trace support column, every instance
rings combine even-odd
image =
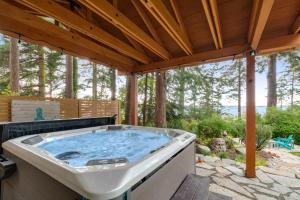
[[[138,124],[137,111],[138,104],[137,99],[138,92],[137,89],[137,77],[135,73],[130,73],[132,74],[129,74],[127,79],[128,83],[127,83],[128,85],[127,90],[128,88],[127,95],[127,107],[126,111],[128,112],[128,123],[131,125],[136,125]]]
[[[256,176],[255,169],[255,165],[256,143],[256,118],[255,97],[255,56],[251,56],[250,54],[247,54],[247,70],[246,74],[247,78],[246,83],[246,177],[250,178],[254,178]]]

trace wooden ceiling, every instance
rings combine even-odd
[[[168,69],[176,67],[225,60],[243,56],[246,51],[254,50],[260,54],[292,49],[300,46],[300,0],[154,0],[0,0],[0,29],[2,33],[31,42],[46,46],[116,68],[122,71],[140,73]]]

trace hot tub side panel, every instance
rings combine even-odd
[[[17,171],[10,177],[2,181],[1,184],[2,191],[1,196],[1,200],[80,200],[82,196],[75,192],[51,177],[25,161],[17,157],[6,151],[5,150],[5,155],[10,159],[17,163]]]
[[[169,162],[164,165],[157,171],[140,185],[132,191],[130,193],[130,200],[169,200],[176,191],[186,176],[191,173],[195,173],[195,143],[193,142],[169,161]]]

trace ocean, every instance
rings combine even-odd
[[[222,113],[230,115],[235,117],[236,116],[238,115],[238,107],[236,106],[224,106],[222,109]],[[257,113],[263,116],[266,112],[267,106],[256,106],[256,113]],[[245,115],[246,111],[246,106],[243,106],[241,107],[242,115]],[[282,109],[285,109],[289,106],[283,106]]]

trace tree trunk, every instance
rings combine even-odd
[[[73,60],[72,56],[68,55],[66,55],[66,79],[65,96],[67,98],[72,98],[73,96]]]
[[[44,51],[43,47],[38,46],[40,47],[38,47],[39,64],[39,73],[38,71],[39,79],[39,96],[44,97],[45,97],[45,64]]]
[[[153,118],[153,111],[154,95],[154,73],[151,73],[150,77],[148,78],[149,86],[149,95],[148,106],[146,110],[147,115],[146,120],[147,118],[147,123],[151,121]]]
[[[92,63],[93,72],[92,73],[92,77],[93,75],[92,80],[92,94],[93,92],[92,97],[95,101],[97,98],[97,65],[94,63]]]
[[[295,105],[294,104],[294,98],[295,84],[295,74],[294,69],[292,69],[292,73],[291,88],[291,93],[290,91],[291,97],[291,106]]]
[[[73,98],[77,99],[76,98],[78,97],[78,61],[76,57],[73,57]]]
[[[182,68],[180,69],[179,70],[180,75],[179,82],[179,103],[178,101],[179,105],[179,113],[181,116],[182,118],[184,115],[184,107],[185,91],[185,70],[186,69]]]
[[[277,55],[275,54],[273,54],[269,56],[268,66],[267,83],[268,92],[267,93],[267,107],[277,106],[277,93],[276,76],[276,61]]]
[[[117,70],[115,69],[111,69],[111,100],[116,100],[116,86]]]
[[[125,113],[125,124],[129,124],[129,120],[130,108],[130,92],[129,94],[130,88],[130,78],[127,74],[126,79],[126,98]]]
[[[242,77],[242,65],[241,61],[238,61],[238,117],[240,120],[241,116],[241,93],[242,81],[241,83]]]
[[[147,98],[148,90],[148,74],[145,74],[145,78],[144,93],[144,99],[142,113],[143,111],[143,126],[147,125],[146,124],[146,120],[147,122],[146,118],[146,114],[147,102],[148,96]]]
[[[9,59],[10,77],[10,88],[12,92],[17,93],[19,92],[19,53],[18,44],[18,40],[14,38],[10,38],[10,55]]]
[[[156,127],[166,127],[166,72],[162,71],[156,73],[156,99],[155,119],[155,123]]]

